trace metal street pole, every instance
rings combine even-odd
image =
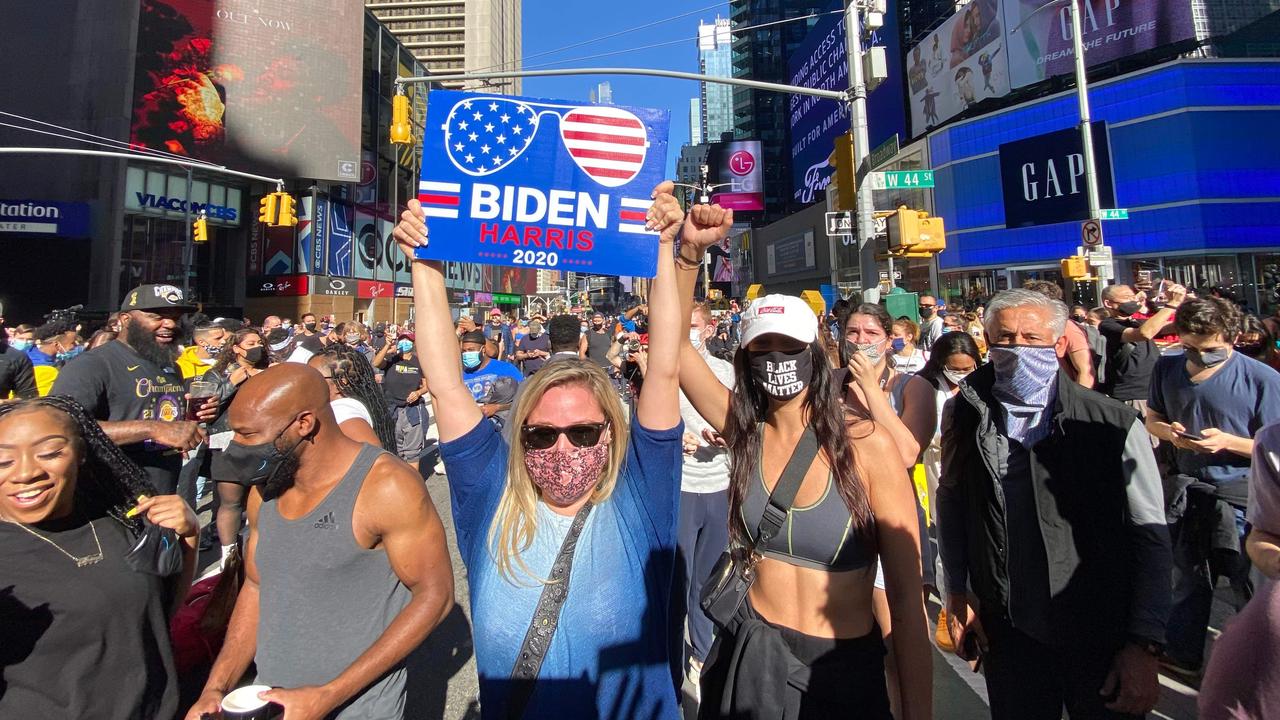
[[[867,180],[869,151],[869,137],[866,106],[867,95],[862,63],[863,49],[862,45],[860,9],[856,0],[848,0],[845,10],[845,23],[848,69],[851,84],[846,97],[849,108],[855,164],[856,194],[856,236],[859,249],[861,282],[864,292],[878,285],[878,273],[874,224],[874,203],[871,188]],[[832,285],[838,287],[838,271],[834,255],[832,260]]]
[[[183,253],[184,257],[183,270],[184,275],[183,284],[183,297],[186,302],[190,302],[191,294],[191,276],[193,268],[193,234],[194,230],[191,215],[192,171],[190,165],[186,169],[186,190],[184,206],[184,223],[186,227]]]
[[[1083,38],[1083,23],[1079,6],[1079,0],[1069,0],[1072,30],[1079,117],[1087,197],[1090,219],[1097,221],[1101,232],[1100,213],[1100,201],[1092,132],[1090,107],[1088,98],[1087,75],[1087,68]],[[1100,275],[1096,281],[1096,296],[1094,300],[1100,303],[1102,292],[1106,282]]]

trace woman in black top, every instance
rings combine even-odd
[[[53,396],[0,406],[0,717],[81,720],[148,720],[173,717],[177,710],[177,686],[167,623],[190,583],[196,560],[198,525],[194,512],[176,495],[157,496],[144,471],[122,453],[74,400]],[[181,571],[167,578],[135,570],[126,559],[143,529],[141,518],[177,533],[184,555]]]

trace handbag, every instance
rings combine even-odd
[[[144,520],[144,528],[130,552],[124,558],[129,567],[135,571],[167,578],[182,571],[184,551],[176,532]]]
[[[507,717],[511,720],[521,718],[533,693],[537,677],[558,626],[559,615],[568,595],[572,563],[577,543],[593,504],[589,500],[577,513],[564,539],[550,572],[550,582],[545,584],[537,604],[524,640],[517,654],[511,674],[512,689],[509,697]]]
[[[817,440],[812,428],[806,428],[762,510],[761,516],[756,520],[755,541],[748,547],[735,547],[721,554],[701,592],[699,604],[703,612],[721,629],[726,629],[738,611],[755,579],[755,566],[761,558],[755,548],[764,547],[781,531],[800,486],[817,453]]]

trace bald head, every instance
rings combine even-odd
[[[251,378],[240,387],[230,408],[230,422],[235,429],[260,425],[264,428],[278,428],[305,412],[310,412],[322,420],[332,416],[327,385],[323,377],[317,370],[301,363],[282,363],[266,370]],[[328,426],[334,423],[321,423]]]

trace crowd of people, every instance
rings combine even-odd
[[[717,311],[693,298],[705,251],[725,238],[733,212],[701,204],[683,212],[667,182],[655,189],[645,226],[657,233],[658,265],[647,299],[614,316],[592,311],[521,317],[497,308],[478,318],[451,309],[440,264],[413,260],[413,324],[368,324],[332,318],[209,319],[169,285],[140,285],[98,329],[64,318],[8,329],[0,367],[0,717],[197,720],[258,703],[274,703],[286,718],[402,718],[411,677],[405,662],[453,609],[455,568],[425,480],[438,471],[447,481],[458,550],[466,571],[483,716],[569,718],[932,718],[935,704],[931,644],[966,659],[985,679],[993,719],[1140,718],[1156,706],[1161,668],[1199,686],[1201,718],[1280,718],[1280,428],[1279,318],[1251,319],[1232,302],[1163,283],[1158,293],[1112,284],[1094,309],[1064,304],[1061,286],[1036,280],[960,313],[922,294],[917,317],[892,317],[880,303],[845,303],[819,316],[800,298],[774,293]],[[413,200],[394,232],[405,252],[440,242]],[[1207,655],[1210,611],[1221,578],[1239,612]],[[200,548],[221,550],[213,572],[198,579]],[[193,509],[211,497],[214,521],[202,530]]]

